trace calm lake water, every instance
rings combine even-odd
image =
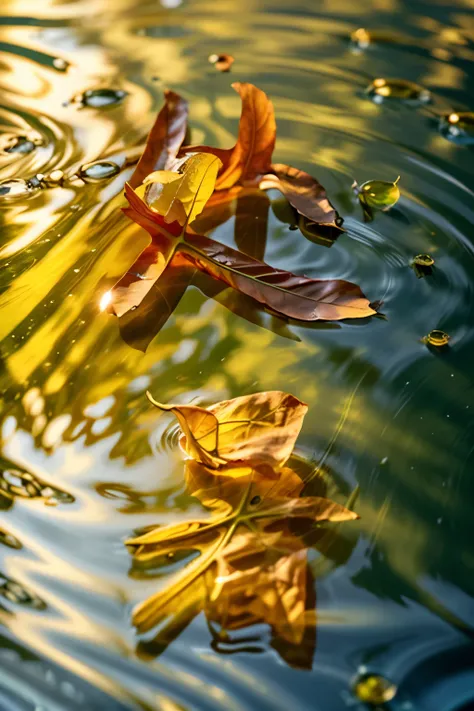
[[[363,710],[352,689],[357,674],[378,673],[399,686],[387,709],[446,711],[474,709],[473,389],[474,265],[473,123],[458,132],[440,128],[440,116],[474,109],[474,6],[471,0],[437,2],[320,0],[182,0],[2,0],[0,23],[0,179],[21,181],[0,185],[0,354],[1,432],[0,527],[1,710],[26,711],[159,709],[163,711]],[[193,142],[230,146],[236,133],[241,104],[229,84],[248,80],[265,90],[274,102],[278,127],[276,161],[292,164],[319,177],[348,229],[331,247],[309,241],[270,214],[264,259],[274,266],[315,277],[342,277],[358,283],[370,299],[383,299],[386,318],[309,327],[278,322],[256,309],[246,309],[247,319],[227,308],[229,294],[212,295],[192,286],[144,354],[122,341],[115,317],[99,311],[99,300],[135,259],[139,230],[120,213],[124,185],[168,86],[190,100]],[[358,484],[360,521],[341,525],[330,546],[314,546],[308,555],[316,597],[316,634],[292,660],[263,624],[236,631],[230,644],[221,644],[201,613],[167,646],[137,635],[131,623],[131,609],[158,589],[181,562],[143,570],[135,568],[124,541],[140,528],[187,519],[200,508],[183,486],[183,462],[173,418],[152,408],[144,395],[148,388],[161,402],[212,402],[262,390],[287,390],[310,405],[295,454],[322,468],[334,497],[342,502]],[[396,207],[367,224],[351,188],[352,180],[395,180],[399,174],[402,196]],[[95,182],[67,181],[28,190],[22,181],[60,169],[68,176],[101,157],[118,163],[119,173]],[[429,105],[383,95],[379,104],[363,92],[376,77],[410,80],[433,93]],[[409,264],[421,252],[436,259],[432,274],[419,279]],[[216,51],[235,56],[231,74],[218,73],[206,58]],[[434,328],[452,336],[448,349],[429,348],[420,340]],[[214,230],[213,238],[234,245],[234,219]],[[374,33],[370,43],[349,43],[350,34],[362,26]],[[94,100],[85,90],[112,89],[112,103]]]

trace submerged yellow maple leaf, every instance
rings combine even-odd
[[[223,469],[226,465],[233,465],[243,462],[248,466],[266,465],[274,470],[283,466],[290,456],[307,410],[307,405],[292,395],[279,391],[269,391],[236,398],[220,402],[208,408],[203,408],[191,405],[167,405],[159,403],[147,392],[148,399],[159,409],[172,412],[178,419],[182,432],[180,443],[188,455],[197,461],[213,469],[218,469],[229,476],[241,476],[247,474],[247,470]]]

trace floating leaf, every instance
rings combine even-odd
[[[324,228],[331,228],[337,231],[343,231],[341,225],[342,221],[329,201],[325,190],[321,184],[307,173],[283,164],[273,164],[271,168],[271,172],[263,176],[259,186],[261,190],[276,189],[283,194],[298,213]]]
[[[127,185],[126,194],[131,206],[124,211],[152,235],[153,241],[161,246],[155,250],[156,261],[140,274],[143,284],[137,283],[137,278],[129,280],[129,276],[124,277],[113,291],[120,290],[120,311],[115,310],[113,298],[111,307],[119,316],[139,304],[137,297],[146,295],[175,254],[183,254],[195,267],[224,282],[274,311],[289,318],[305,321],[338,320],[349,318],[363,318],[377,313],[358,286],[344,280],[316,280],[274,268],[204,236],[182,231],[180,220],[185,221],[187,213],[193,216],[202,208],[202,200],[192,201],[190,191],[183,193],[184,202],[174,196],[181,195],[177,179],[165,184],[167,201],[159,197],[153,204],[159,204],[170,222],[166,223],[163,217],[152,209]],[[202,161],[210,181],[199,183],[199,190],[209,192],[216,168],[215,159],[206,157],[210,162]],[[127,299],[127,288],[131,286],[130,299]],[[158,255],[162,249],[163,259]]]
[[[164,218],[165,223],[177,222],[183,227],[194,220],[202,211],[205,205],[213,193],[218,171],[221,166],[221,161],[213,155],[202,153],[191,156],[184,164],[180,173],[169,171],[156,171],[147,176],[139,193],[143,191],[147,205]]]
[[[141,184],[148,175],[154,171],[169,169],[179,150],[186,136],[188,113],[188,104],[182,97],[168,89],[165,93],[165,104],[158,115],[148,137],[145,149],[129,182],[130,186],[134,188]]]
[[[395,205],[400,197],[400,191],[398,187],[400,176],[398,176],[397,180],[393,183],[385,181],[380,181],[376,180],[364,182],[358,189],[358,194],[360,201],[370,208],[380,210],[387,209]]]
[[[242,184],[255,181],[269,170],[276,137],[276,127],[273,106],[265,93],[252,84],[236,82],[231,86],[240,94],[242,101],[242,111],[240,120],[238,137],[236,145],[230,149],[222,149],[205,146],[183,147],[180,154],[202,152],[211,153],[217,156],[223,163],[216,184],[216,190],[222,190],[230,188],[238,183]]]
[[[228,54],[211,54],[208,59],[209,62],[214,65],[217,70],[222,72],[226,72],[230,71],[231,67],[234,62],[234,57]]]
[[[185,405],[166,405],[156,402],[151,395],[147,393],[149,400],[160,409],[173,412],[179,421],[183,434],[180,443],[190,457],[216,470],[229,463],[245,462],[249,467],[263,464],[276,468],[283,466],[292,451],[308,407],[292,395],[278,391],[270,391],[223,401],[206,409],[197,406]]]
[[[181,248],[191,262],[198,268],[221,280],[276,312],[289,318],[304,321],[337,320],[368,317],[376,313],[358,286],[350,282],[342,280],[318,280],[296,275],[282,270],[275,269],[269,265],[246,256],[227,246],[200,235],[187,235]]]

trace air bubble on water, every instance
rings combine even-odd
[[[474,144],[474,112],[451,112],[440,118],[439,128],[441,135],[452,142],[461,145],[470,145]]]
[[[95,108],[102,108],[119,104],[127,96],[127,92],[120,89],[101,88],[99,89],[87,90],[81,94],[77,95],[73,98],[73,103],[79,103],[86,107]]]
[[[415,83],[406,80],[377,78],[366,88],[366,94],[376,103],[382,104],[385,101],[396,101],[411,104],[424,104],[430,102],[431,98],[431,93],[426,89]]]
[[[60,71],[65,71],[69,68],[69,63],[64,59],[60,57],[55,57],[52,63],[54,67]]]
[[[79,169],[79,177],[83,179],[86,182],[96,182],[110,178],[116,175],[120,172],[120,167],[115,163],[111,161],[102,160],[98,160],[93,162],[85,164]]]
[[[0,152],[8,154],[22,154],[22,155],[31,153],[36,147],[42,144],[42,139],[39,137],[34,137],[25,135],[7,134],[0,137]]]
[[[351,47],[354,52],[359,52],[366,49],[370,46],[371,41],[371,37],[368,31],[364,28],[360,28],[351,33],[350,39]]]

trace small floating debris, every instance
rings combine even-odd
[[[8,154],[28,154],[35,150],[35,148],[42,144],[42,139],[39,137],[32,137],[25,135],[14,135],[16,134],[8,135],[8,134],[0,137],[0,152]]]
[[[359,28],[352,32],[350,38],[351,46],[353,50],[359,51],[367,49],[371,43],[371,36],[369,32],[364,28]]]
[[[361,701],[371,706],[378,706],[393,700],[397,692],[397,687],[394,683],[380,675],[367,673],[358,676],[355,680],[353,686],[354,695]]]
[[[6,179],[0,181],[0,199],[12,199],[25,197],[33,193],[35,186],[30,184],[30,182],[23,179]]]
[[[440,118],[439,130],[442,135],[449,140],[460,145],[469,145],[474,144],[474,112],[452,112]]]
[[[364,183],[359,187],[356,185],[353,186],[357,193],[360,201],[370,208],[380,210],[386,210],[394,206],[400,197],[400,191],[398,187],[400,176],[394,182],[374,180],[368,181]]]
[[[112,177],[116,175],[120,172],[120,168],[115,162],[104,160],[98,160],[82,165],[79,171],[79,177],[86,182],[98,182]]]
[[[231,55],[227,54],[211,54],[208,58],[208,60],[217,70],[222,72],[226,72],[230,71],[231,67],[235,60]]]
[[[377,78],[367,87],[366,92],[374,103],[380,104],[388,100],[402,102],[409,104],[424,104],[430,102],[431,98],[430,91],[412,82],[405,80]]]
[[[433,257],[431,255],[427,254],[419,254],[414,257],[413,262],[415,264],[418,266],[425,267],[430,267],[434,265],[435,261]]]
[[[414,258],[411,265],[418,279],[432,274],[432,268],[435,263],[434,259],[431,255],[427,254],[417,254]]]
[[[433,346],[438,348],[447,346],[451,338],[448,334],[443,331],[438,329],[434,329],[426,336],[421,341],[427,345]]]
[[[78,103],[85,107],[96,108],[102,108],[119,104],[127,96],[127,92],[123,90],[104,88],[88,90],[73,97],[72,102],[74,103]]]
[[[10,548],[18,550],[22,548],[22,542],[13,535],[1,528],[0,529],[0,543]]]

